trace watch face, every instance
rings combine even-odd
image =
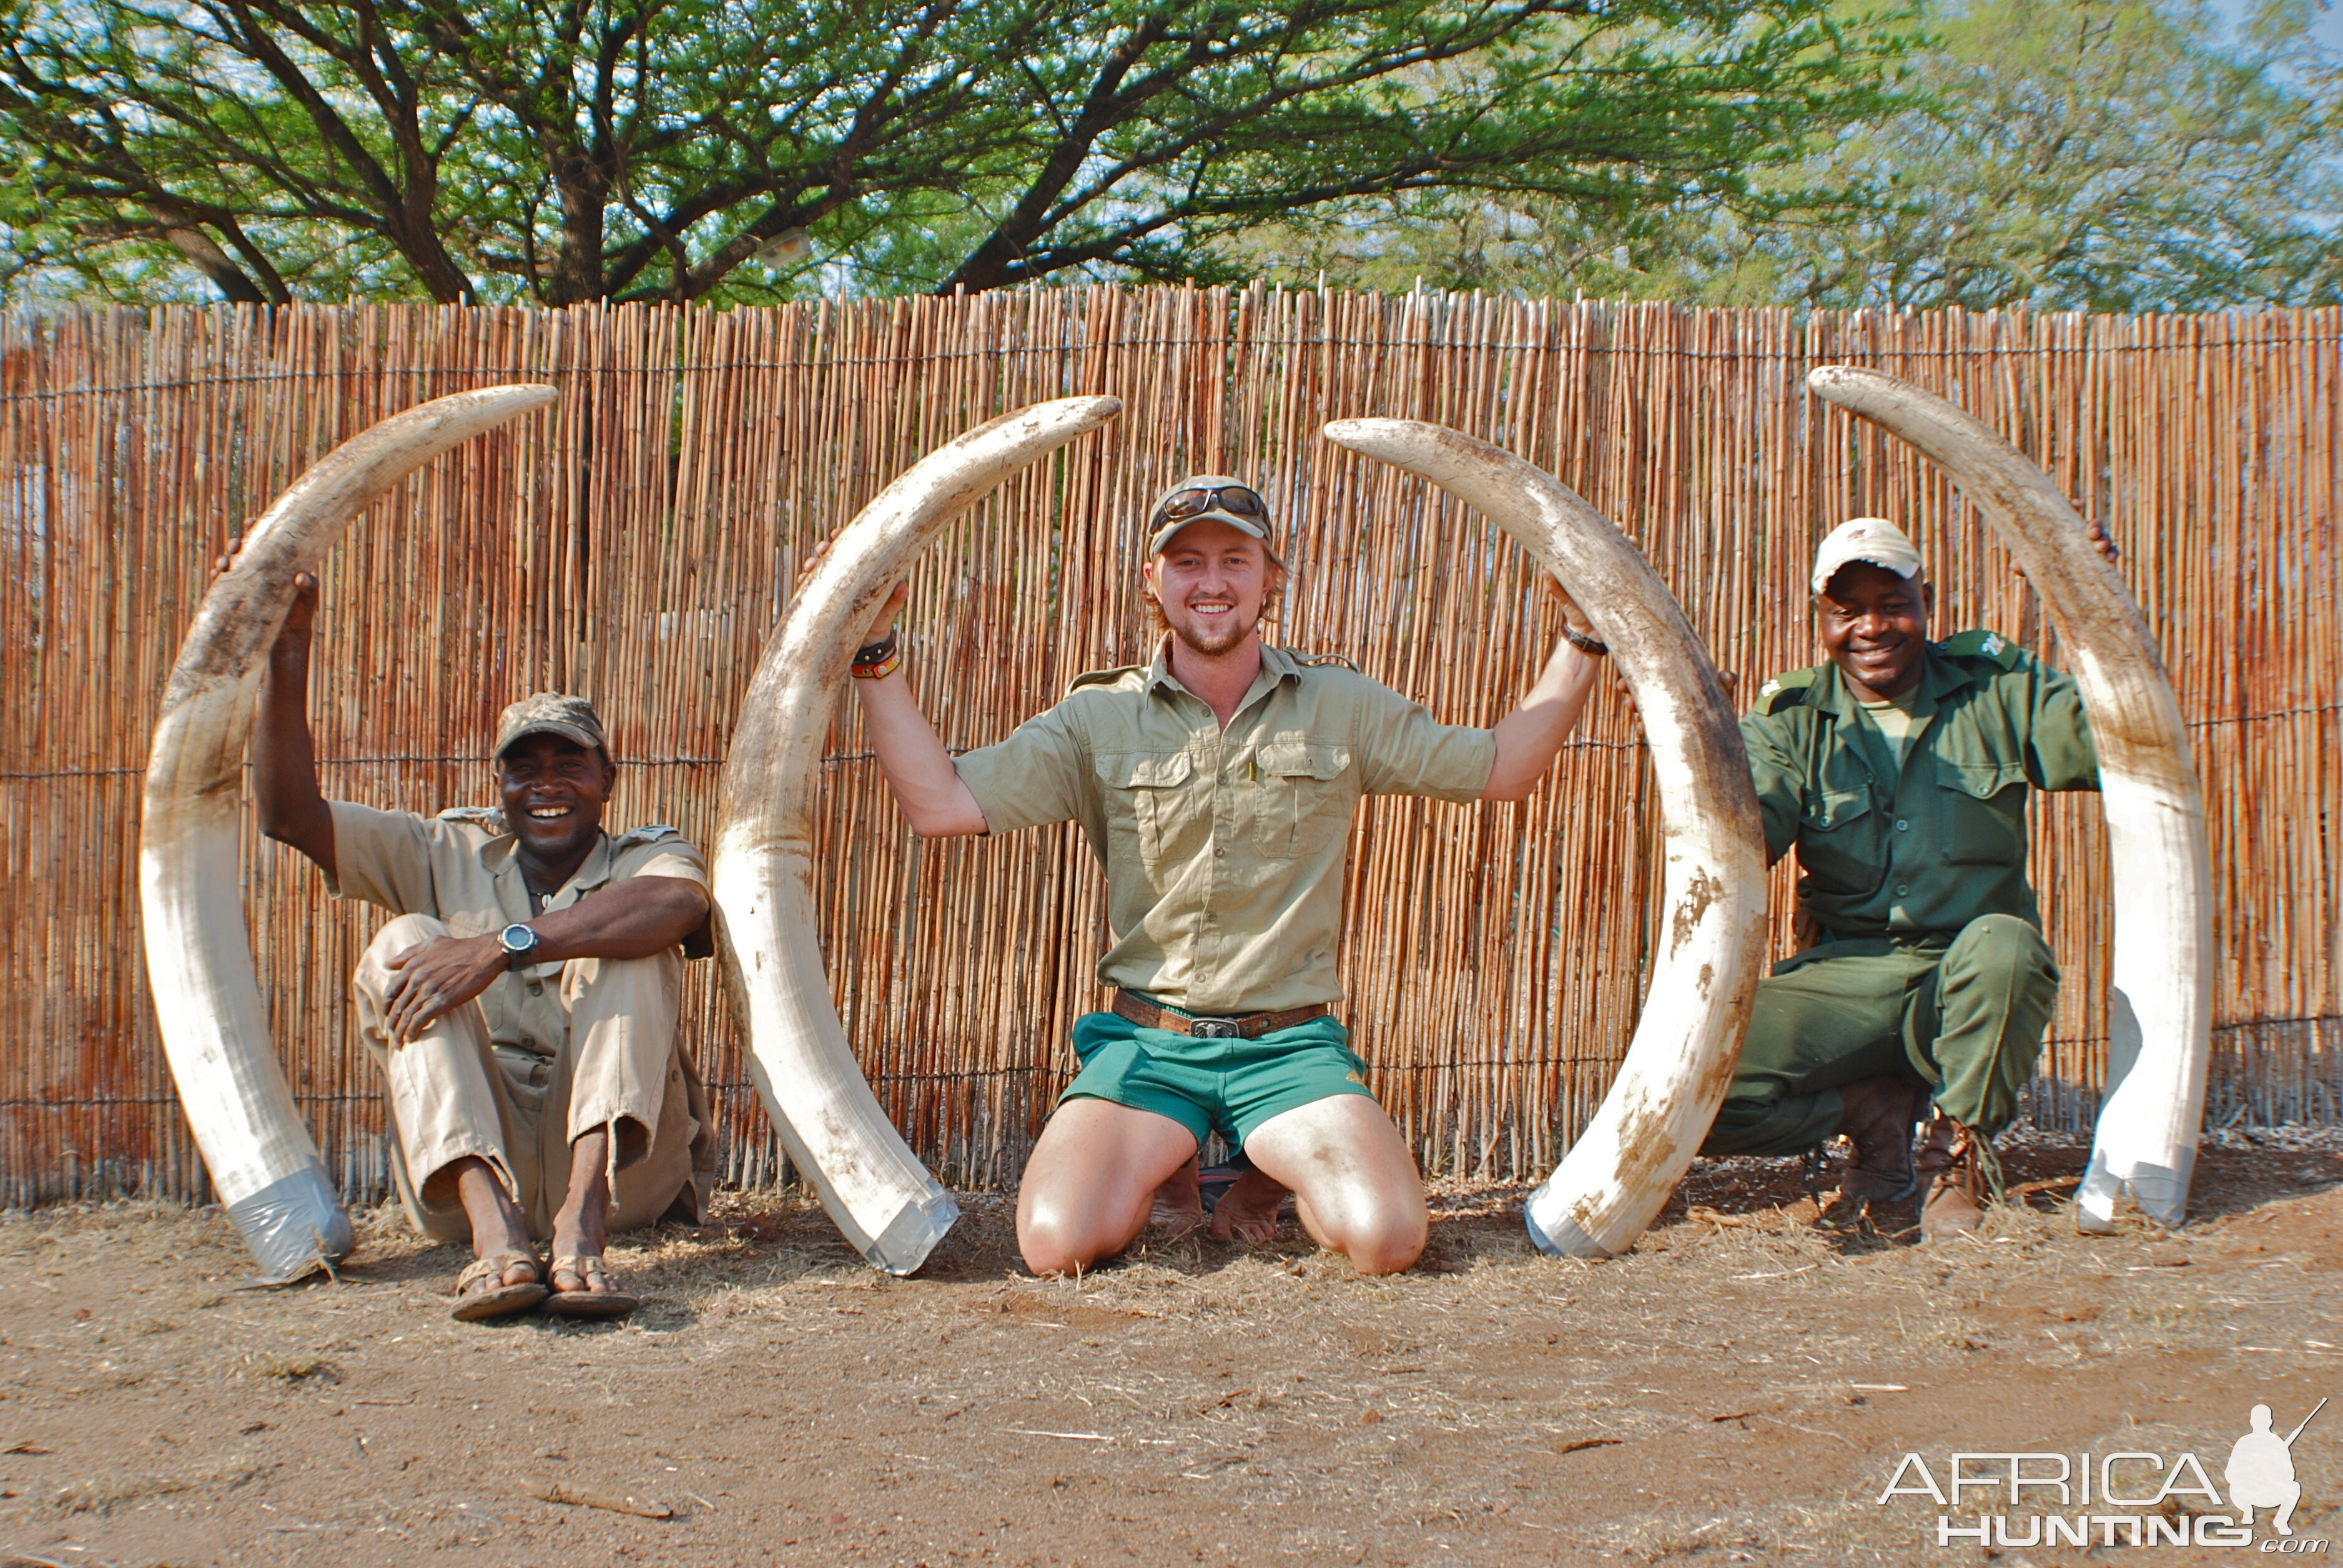
[[[504,928],[498,934],[499,944],[509,953],[518,954],[528,952],[536,945],[537,936],[531,928],[523,923],[516,923]]]

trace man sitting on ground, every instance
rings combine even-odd
[[[1702,1152],[1712,1156],[1796,1154],[1843,1132],[1854,1146],[1825,1224],[1855,1224],[1872,1203],[1910,1197],[1924,1175],[1923,1241],[1967,1232],[1983,1219],[1995,1138],[2016,1116],[2061,984],[2026,875],[2028,790],[2097,789],[2098,764],[2077,687],[1996,634],[1970,630],[1933,645],[1926,637],[1934,597],[1914,545],[1891,521],[1859,518],[1837,528],[1820,548],[1810,580],[1825,663],[1769,680],[1743,725],[1772,860],[1798,849],[1799,930],[1812,944],[1777,965],[1759,987],[1735,1075]],[[1916,1167],[1912,1130],[1933,1099],[1934,1113]]]
[[[1240,480],[1202,474],[1167,490],[1151,509],[1143,588],[1169,632],[1151,663],[1080,676],[1061,702],[998,743],[951,759],[914,702],[891,629],[900,587],[872,622],[854,681],[876,757],[914,830],[925,837],[981,834],[1078,820],[1106,873],[1113,944],[1098,967],[1114,1010],[1078,1019],[1072,1042],[1082,1065],[1036,1145],[1019,1194],[1018,1231],[1021,1254],[1037,1273],[1068,1273],[1123,1250],[1147,1224],[1160,1186],[1173,1208],[1196,1212],[1196,1157],[1213,1132],[1241,1150],[1251,1168],[1219,1202],[1215,1231],[1267,1241],[1289,1189],[1308,1233],[1370,1273],[1404,1270],[1425,1245],[1428,1214],[1410,1150],[1371,1096],[1343,1026],[1330,1016],[1349,829],[1362,794],[1413,794],[1451,800],[1526,799],[1547,770],[1585,702],[1602,650],[1565,598],[1567,632],[1523,704],[1491,731],[1440,725],[1421,707],[1342,664],[1262,645],[1258,623],[1286,582],[1262,498]]]
[[[426,1234],[471,1243],[477,1261],[460,1273],[453,1315],[467,1322],[501,1316],[543,1302],[560,1316],[618,1317],[639,1304],[603,1264],[605,1233],[674,1217],[698,1223],[713,1182],[714,1145],[705,1091],[677,1033],[684,942],[705,928],[710,908],[704,859],[673,828],[653,825],[611,837],[601,823],[617,776],[599,717],[584,699],[540,692],[504,710],[493,748],[502,811],[456,809],[430,818],[322,798],[305,709],[317,581],[304,573],[263,683],[253,748],[261,829],[318,864],[336,896],[365,899],[395,913],[366,950],[354,980],[362,1034],[383,1075],[393,1130],[392,1172],[410,1221]],[[551,1238],[550,1274],[531,1243]]]

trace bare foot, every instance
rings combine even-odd
[[[453,1316],[460,1322],[478,1322],[503,1318],[535,1306],[548,1295],[540,1262],[529,1242],[525,1222],[493,1170],[479,1157],[466,1157],[450,1164],[438,1181],[451,1175],[472,1227],[475,1261],[458,1274]]]
[[[1202,1203],[1200,1179],[1200,1159],[1193,1159],[1160,1185],[1153,1194],[1148,1224],[1163,1231],[1162,1240],[1177,1240],[1202,1227],[1205,1218]]]
[[[557,1259],[599,1258],[604,1250],[610,1198],[607,1167],[610,1132],[606,1126],[583,1134],[572,1142],[572,1168],[564,1202],[553,1220],[552,1255]],[[616,1282],[604,1275],[601,1284],[568,1270],[556,1271],[572,1282],[565,1287],[558,1279],[548,1281],[557,1294],[604,1292],[621,1294]]]
[[[1290,1190],[1258,1170],[1246,1170],[1219,1201],[1212,1213],[1212,1234],[1222,1239],[1240,1239],[1252,1243],[1267,1243],[1277,1236],[1279,1211]]]
[[[491,1168],[482,1159],[473,1156],[458,1160],[447,1167],[472,1229],[475,1260],[488,1260],[502,1254],[534,1255],[524,1219]],[[508,1286],[538,1282],[538,1272],[532,1263],[515,1261],[498,1275],[478,1275],[465,1286],[468,1294],[484,1292]]]
[[[626,1316],[640,1305],[640,1299],[609,1271],[601,1254],[606,1241],[610,1196],[607,1165],[612,1131],[607,1125],[581,1135],[572,1142],[572,1170],[565,1201],[554,1220],[553,1264],[547,1282],[552,1292],[544,1307],[553,1316],[578,1319],[609,1319]]]

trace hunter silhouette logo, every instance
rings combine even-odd
[[[1885,1506],[1899,1497],[1926,1497],[1940,1509],[1931,1533],[1937,1547],[1971,1543],[1989,1550],[2056,1545],[2254,1547],[2258,1511],[2267,1512],[2260,1553],[2326,1555],[2331,1543],[2295,1537],[2291,1518],[2303,1495],[2295,1463],[2295,1444],[2329,1402],[2323,1397],[2288,1432],[2278,1433],[2269,1404],[2252,1405],[2246,1432],[2230,1445],[2218,1486],[2196,1452],[1953,1452],[1935,1465],[1919,1452],[1905,1452],[1875,1502]]]
[[[2271,1523],[2280,1536],[2291,1536],[2290,1517],[2300,1496],[2300,1484],[2296,1479],[2291,1449],[2295,1441],[2328,1402],[2324,1397],[2305,1419],[2282,1439],[2271,1430],[2271,1407],[2257,1403],[2249,1413],[2249,1431],[2236,1441],[2224,1473],[2233,1505],[2239,1511],[2239,1524],[2253,1524],[2255,1508],[2277,1509]]]

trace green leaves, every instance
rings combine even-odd
[[[2213,308],[2244,303],[2306,304],[2339,297],[2330,226],[2343,191],[2334,67],[2286,40],[2224,39],[2217,17],[2196,5],[2093,0],[1981,0],[1948,16],[1930,72],[1936,95],[1926,107],[1881,125],[1846,149],[1845,163],[1874,174],[1891,195],[1860,229],[1808,251],[1818,300],[1879,297],[1898,304],[1984,307],[2016,304],[2099,311]]]
[[[765,299],[812,289],[990,288],[1052,276],[1211,277],[1244,265],[1243,236],[1302,213],[1340,217],[1369,203],[1460,192],[1599,214],[1696,193],[1740,193],[1783,145],[1882,108],[1881,71],[1895,55],[1814,0],[1724,5],[1666,0],[1300,0],[1281,9],[1112,0],[870,0],[861,4],[751,0],[0,0],[9,25],[0,52],[1,218],[29,247],[17,286],[143,298],[214,292],[251,298],[418,296],[440,299]],[[781,258],[768,243],[797,228],[814,235],[810,257]]]
[[[1326,215],[1302,215],[1240,239],[1248,268],[1399,287],[1419,276],[1443,286],[1658,297],[1721,305],[2077,309],[2110,312],[2343,302],[2343,71],[2310,44],[2303,0],[2273,0],[2232,36],[2211,8],[2184,0],[1973,0],[1865,16],[1846,9],[1784,24],[1829,32],[1809,75],[1776,73],[1761,147],[1734,167],[1672,180],[1662,168],[1596,166],[1594,179],[1644,184],[1629,201],[1524,177],[1506,190],[1397,193],[1345,214],[1373,242],[1329,230]]]

